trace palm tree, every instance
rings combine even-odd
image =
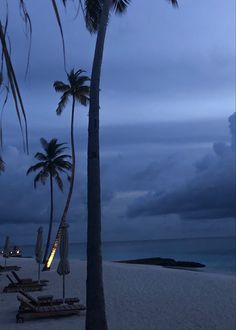
[[[3,160],[0,156],[0,175],[2,171],[3,173],[5,169],[5,165]]]
[[[71,69],[71,73],[67,74],[68,83],[66,84],[61,81],[54,82],[54,87],[56,91],[63,93],[61,97],[60,101],[56,110],[57,115],[61,115],[61,114],[65,107],[68,102],[69,98],[72,97],[71,122],[70,137],[71,141],[72,159],[72,169],[70,181],[70,185],[68,194],[65,206],[55,240],[47,260],[45,263],[44,269],[50,268],[51,263],[55,254],[60,238],[62,225],[65,223],[73,191],[74,184],[75,170],[75,157],[74,134],[74,118],[75,104],[79,103],[84,106],[87,106],[89,99],[88,97],[90,89],[86,83],[91,80],[88,76],[82,75],[85,71],[81,70],[75,71]]]
[[[100,81],[101,70],[106,32],[108,24],[110,9],[113,8],[116,14],[123,14],[132,0],[85,0],[86,18],[87,29],[92,33],[97,32],[97,37],[93,62],[91,78],[90,99],[89,115],[87,163],[88,187],[87,185],[88,211],[87,248],[87,277],[86,298],[87,302],[86,323],[86,330],[108,330],[105,311],[105,305],[102,274],[101,232],[101,211],[100,188],[100,167],[99,144],[99,103]],[[174,6],[178,5],[177,0],[168,0]]]
[[[36,188],[38,182],[45,184],[48,177],[50,181],[50,214],[48,234],[46,246],[44,256],[44,260],[46,260],[50,244],[52,227],[53,222],[54,204],[54,193],[53,178],[61,191],[63,191],[63,183],[60,176],[60,173],[67,173],[71,170],[72,166],[70,161],[67,160],[71,158],[71,156],[63,153],[67,148],[64,143],[57,143],[58,140],[54,138],[48,142],[43,137],[40,140],[44,152],[37,152],[34,157],[40,161],[28,169],[27,174],[34,172],[38,172],[34,180],[34,188]]]

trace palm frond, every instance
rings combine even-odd
[[[178,1],[176,0],[166,0],[172,3],[171,4],[174,6],[172,7],[178,7]]]
[[[63,154],[59,156],[58,155],[55,159],[54,157],[54,161],[59,161],[63,160],[67,158],[70,158],[71,160],[72,156],[68,154]]]
[[[25,33],[27,38],[29,38],[29,45],[28,49],[27,62],[25,74],[25,78],[26,78],[29,71],[30,57],[31,53],[32,39],[32,24],[30,16],[27,10],[27,8],[24,0],[20,0],[20,13],[23,20],[25,24],[25,28],[26,32]]]
[[[78,93],[78,94],[75,95],[76,99],[81,105],[86,106],[87,106],[89,102],[89,98],[88,97]]]
[[[62,160],[58,160],[58,159],[54,161],[54,163],[56,166],[60,171],[71,170],[72,168],[72,164],[68,161]]]
[[[18,85],[13,67],[11,61],[6,42],[4,30],[1,21],[0,22],[0,39],[2,46],[2,50],[7,70],[9,82],[14,102],[17,115],[22,135],[23,141],[23,146],[25,150],[25,146],[26,144],[27,154],[28,152],[28,141],[27,122],[24,107],[20,92],[18,86]],[[21,115],[23,115],[24,123],[25,121],[25,125],[26,143],[25,141],[22,124]]]
[[[48,144],[47,152],[47,156],[51,161],[55,158],[57,150],[58,150],[59,147],[60,149],[60,144],[57,144],[57,139],[55,138],[53,138]]]
[[[85,85],[84,86],[80,86],[78,89],[78,93],[82,95],[88,96],[90,93],[90,87]]]
[[[71,73],[67,73],[67,78],[69,82],[71,87],[75,85],[77,81],[77,78],[80,73],[78,70],[76,73],[74,69],[73,69],[69,72]]]
[[[55,81],[53,85],[54,88],[56,92],[66,92],[70,90],[70,86],[67,84],[65,84],[61,81]]]
[[[121,14],[125,13],[125,12],[127,9],[128,5],[130,5],[131,1],[132,0],[113,0],[113,9],[116,14]]]
[[[27,121],[26,114],[23,102],[21,95],[20,90],[18,86],[18,82],[17,82],[13,68],[12,69],[13,77],[16,89],[18,99],[21,107],[21,111],[23,116],[25,129],[26,143],[26,153],[29,154],[29,149],[28,132],[28,126]]]
[[[42,162],[38,163],[32,166],[28,169],[26,174],[28,175],[29,174],[36,171],[41,168],[44,168],[45,166],[45,162]]]
[[[69,96],[70,94],[67,92],[65,93],[61,96],[60,101],[58,104],[58,106],[56,110],[57,115],[61,115],[62,112],[66,106],[67,102],[68,104]]]
[[[56,170],[54,177],[58,186],[61,191],[63,191],[63,183],[57,171]]]
[[[76,83],[78,87],[83,86],[85,83],[90,81],[91,79],[87,76],[80,76],[78,77],[77,78]]]
[[[64,36],[61,20],[58,8],[56,2],[56,0],[52,0],[52,4],[53,8],[56,18],[60,31],[62,42],[63,52],[64,66],[66,72],[66,60],[65,43]],[[66,0],[62,0],[65,7],[66,3]]]
[[[75,16],[75,19],[78,15],[80,7],[82,11],[82,14],[85,22],[85,12],[84,7],[82,1],[83,0],[79,0],[79,3],[77,12]]]
[[[80,76],[81,74],[87,72],[85,70],[81,69],[78,70],[74,72],[76,73],[74,73],[76,77]],[[75,69],[71,70],[74,71],[74,70]]]
[[[67,149],[69,148],[67,147],[60,147],[56,148],[56,150],[54,152],[54,158],[55,160],[58,155],[59,155]]]
[[[47,177],[48,179],[49,173],[47,171],[43,170],[41,170],[36,176],[34,180],[34,188],[38,187],[37,186],[37,183],[40,182],[44,185],[45,184]]]
[[[98,29],[99,24],[102,11],[102,1],[94,0],[85,0],[85,18],[86,26],[90,33],[96,33]]]
[[[67,0],[62,0],[64,7],[66,7],[66,4]]]
[[[47,156],[44,154],[40,152],[37,152],[34,157],[40,161],[47,161]]]
[[[41,139],[40,137],[40,142],[42,146],[45,151],[46,153],[48,149],[48,144],[49,144],[45,138],[44,140],[43,136]]]
[[[6,93],[5,96],[1,110],[0,121],[0,145],[2,149],[3,147],[3,124],[2,126],[3,120],[3,116],[4,110],[8,100],[9,94],[9,86],[5,86]]]
[[[0,173],[3,172],[4,172],[5,168],[5,164],[2,158],[0,156]]]

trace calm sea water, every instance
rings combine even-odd
[[[236,274],[236,238],[230,237],[232,238],[208,238],[172,239],[145,241],[106,242],[103,245],[103,256],[105,261],[112,261],[133,259],[157,257],[172,258],[183,261],[193,261],[202,263],[208,266],[203,270],[209,272],[232,273]],[[86,260],[86,243],[76,243],[70,245],[69,253],[71,258],[78,258],[82,260]],[[34,252],[34,246],[22,246],[23,256],[33,256]]]

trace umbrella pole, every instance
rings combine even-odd
[[[63,273],[63,305],[65,301],[65,276]]]
[[[6,259],[8,258],[5,258],[5,270],[6,268]]]

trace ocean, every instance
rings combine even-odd
[[[226,238],[205,238],[167,239],[144,241],[103,242],[103,258],[107,261],[113,261],[135,259],[156,257],[171,258],[181,261],[193,261],[205,264],[207,266],[201,271],[208,272],[227,273],[236,274],[236,237],[230,237]],[[71,243],[69,249],[69,254],[71,258],[78,258],[82,260],[86,259],[86,243]],[[32,245],[22,246],[23,256],[34,256],[34,246]],[[56,258],[59,257],[57,252]]]

